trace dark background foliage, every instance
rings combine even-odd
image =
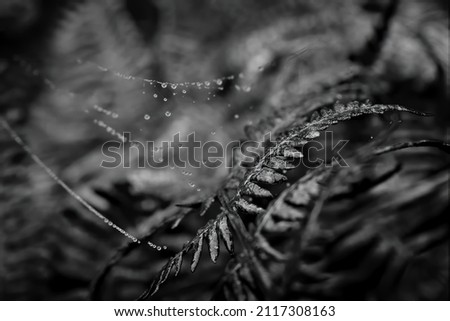
[[[437,300],[448,299],[449,265],[448,184],[448,145],[424,146],[383,153],[382,146],[421,140],[448,141],[449,59],[448,1],[434,0],[289,0],[279,1],[257,0],[123,0],[79,1],[7,0],[0,3],[0,113],[32,149],[64,181],[104,215],[133,234],[167,249],[160,250],[131,243],[91,214],[59,187],[2,128],[0,134],[0,298],[4,300],[37,300],[134,299],[144,292],[146,298],[161,300],[256,299],[348,299]],[[308,123],[327,120],[343,120],[330,128],[338,138],[351,140],[345,152],[351,167],[309,171],[301,167],[273,177],[270,171],[190,169],[197,188],[190,187],[182,171],[147,169],[100,169],[100,146],[112,136],[93,122],[93,118],[105,119],[118,131],[131,131],[138,139],[167,140],[175,133],[195,132],[201,140],[212,138],[221,142],[247,138],[259,140],[269,131],[278,139],[303,132]],[[213,92],[190,89],[183,100],[177,100],[170,88],[145,88],[142,83],[99,70],[99,66],[139,78],[166,80],[175,83],[201,81],[236,75]],[[426,117],[395,111],[380,114],[375,106],[399,105],[433,115]],[[118,119],[103,118],[90,108],[97,103],[121,115]],[[185,259],[178,276],[168,275],[179,251]],[[353,115],[344,117],[334,106],[337,101],[353,109]],[[214,252],[214,238],[221,239],[220,252]],[[263,216],[270,227],[258,231]],[[257,183],[248,192],[247,179]],[[196,272],[191,273],[191,251]],[[151,114],[151,121],[144,121],[144,114]],[[169,97],[167,104],[160,97]]]

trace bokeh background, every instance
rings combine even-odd
[[[397,116],[381,120],[369,117],[352,121],[336,131],[356,144],[370,142],[394,122],[398,125],[390,134],[390,142],[424,139],[448,140],[449,52],[448,2],[438,0],[399,0],[380,53],[368,51],[359,62],[354,56],[364,50],[390,4],[390,0],[287,0],[279,1],[257,0],[99,0],[95,1],[3,0],[0,5],[0,113],[38,156],[65,182],[104,215],[135,235],[141,236],[178,211],[176,205],[211,193],[227,180],[228,169],[189,168],[143,169],[136,168],[107,170],[100,167],[102,144],[127,130],[136,140],[161,142],[180,132],[183,136],[194,131],[199,141],[214,140],[223,143],[251,136],[251,128],[260,121],[296,117],[307,111],[305,97],[318,103],[336,97],[318,92],[320,86],[332,94],[339,85],[339,75],[361,71],[370,79],[361,86],[361,95],[379,103],[399,104],[419,111],[433,113],[433,117]],[[164,228],[151,239],[161,250],[145,246],[134,248],[123,258],[111,261],[118,250],[129,242],[81,206],[48,176],[2,128],[0,135],[0,297],[4,300],[37,300],[136,299],[168,258],[179,250],[214,214],[188,216],[174,229]],[[363,273],[360,286],[345,276],[339,284],[324,284],[321,290],[306,295],[292,289],[277,296],[286,299],[384,299],[448,299],[448,157],[440,151],[425,148],[396,155],[403,172],[363,204],[339,204],[345,211],[388,213],[389,227],[394,235],[408,222],[419,220],[411,238],[430,240],[430,244],[409,267],[398,287],[389,294],[375,291],[377,281]],[[224,253],[215,265],[205,259],[193,275],[186,264],[179,277],[167,283],[153,299],[205,300],[223,297],[221,280],[230,257]],[[99,282],[98,277],[110,261],[112,267]],[[363,59],[374,59],[371,54],[377,55],[374,64],[367,67]],[[366,269],[350,263],[344,271]]]

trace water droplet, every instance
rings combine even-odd
[[[247,86],[243,88],[244,92],[250,92],[251,91],[251,87],[249,86]]]
[[[165,83],[161,83],[161,87],[163,88],[167,88],[167,85],[169,84]]]
[[[141,91],[143,92],[141,93],[145,95],[147,93],[145,91]]]
[[[194,184],[196,183],[190,182],[188,183],[190,187],[194,188],[196,185]]]
[[[159,96],[156,94],[154,94],[153,97],[156,98]]]
[[[215,131],[211,131],[211,135],[215,135],[217,133]]]
[[[199,192],[201,191],[201,188],[197,188],[196,191]]]
[[[234,117],[235,119],[239,119],[240,115],[239,117],[239,114],[235,114]]]
[[[171,88],[175,90],[177,88],[177,84],[173,84],[172,83]]]
[[[168,99],[167,98],[163,98],[163,101],[166,102],[167,102]]]
[[[314,131],[310,133],[305,136],[305,138],[307,138],[312,139],[320,136],[320,132],[316,131]]]
[[[370,136],[370,139],[373,140],[375,138],[372,136]]]
[[[186,94],[187,92],[184,88],[182,91],[183,94]]]
[[[156,247],[157,251],[161,251],[162,248],[159,246]]]
[[[218,86],[219,84],[219,86],[223,84],[223,83],[222,79],[217,79],[216,82]]]
[[[150,115],[146,114],[144,117],[145,120],[148,120],[152,117]]]
[[[210,81],[205,81],[205,86],[210,86]]]
[[[169,117],[173,114],[169,111],[166,111],[165,114],[166,117]]]

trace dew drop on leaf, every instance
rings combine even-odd
[[[320,136],[320,132],[316,131],[314,131],[310,133],[305,136],[307,138],[312,139]]]
[[[169,111],[166,111],[165,114],[166,117],[169,117],[173,114]]]

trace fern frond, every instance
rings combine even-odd
[[[439,244],[445,244],[445,231],[449,230],[438,222],[445,220],[445,208],[439,200],[445,198],[445,180],[440,173],[417,184],[408,187],[409,191],[400,198],[391,196],[394,192],[385,181],[392,176],[392,170],[388,169],[379,170],[379,155],[362,164],[340,170],[330,188],[330,193],[320,217],[317,231],[312,232],[300,250],[304,253],[292,270],[298,271],[296,275],[292,275],[295,285],[288,285],[291,290],[290,295],[305,299],[326,299],[341,298],[346,289],[351,287],[352,291],[346,299],[357,297],[376,298],[390,296],[389,290],[410,287],[405,279],[411,278],[405,272],[406,267],[421,270],[414,264],[422,254],[431,255]],[[427,201],[433,209],[433,215],[416,213],[414,207],[418,199]],[[336,198],[335,187],[339,187],[338,191],[342,190],[341,185],[352,184],[352,193]],[[378,188],[367,194],[367,188],[357,188],[364,184]],[[433,295],[438,294],[443,285],[433,286]],[[403,186],[394,187],[399,190],[409,185],[403,181]],[[351,200],[353,207],[347,207]],[[397,209],[400,203],[403,209]],[[416,279],[418,284],[424,281]]]
[[[281,193],[273,204],[271,204],[259,221],[257,228],[257,233],[264,231],[271,233],[284,233],[291,230],[298,229],[302,223],[306,221],[311,207],[323,189],[331,175],[333,168],[323,166],[318,169],[311,171],[290,187]]]
[[[382,114],[389,111],[394,111],[407,112],[419,115],[426,115],[398,105],[373,105],[368,103],[352,102],[345,105],[336,103],[333,109],[323,108],[318,111],[313,112],[306,123],[302,120],[283,133],[279,135],[276,146],[270,149],[257,163],[252,170],[248,172],[239,189],[234,200],[234,207],[244,214],[259,215],[264,214],[264,209],[254,204],[250,203],[242,197],[244,195],[258,198],[261,194],[261,190],[255,187],[259,183],[273,184],[286,179],[285,175],[280,173],[297,167],[292,162],[295,158],[291,157],[293,154],[301,158],[301,154],[296,154],[295,151],[310,141],[320,136],[320,132],[337,123],[343,121],[367,114]]]
[[[211,219],[204,227],[199,230],[194,238],[183,246],[182,250],[168,260],[165,266],[160,270],[159,274],[155,279],[149,288],[139,299],[145,299],[150,295],[155,294],[163,283],[165,283],[173,268],[175,267],[174,276],[179,274],[184,257],[189,253],[193,251],[193,255],[190,266],[191,272],[195,272],[200,260],[201,255],[203,248],[203,244],[206,243],[208,248],[209,254],[212,262],[216,263],[219,255],[220,247],[219,234],[222,239],[226,249],[230,254],[234,254],[234,244],[231,230],[226,213],[222,212],[215,219]]]
[[[257,278],[254,269],[251,269],[247,263],[242,261],[232,260],[229,263],[225,272],[225,277],[221,289],[226,300],[233,300],[246,301],[263,299],[261,288],[259,290]]]
[[[447,153],[447,154],[450,153],[450,144],[446,142],[440,141],[422,140],[418,140],[420,141],[414,141],[410,142],[400,143],[393,145],[380,148],[379,148],[374,152],[379,155],[399,150],[408,148],[419,147],[430,147],[437,148]]]

